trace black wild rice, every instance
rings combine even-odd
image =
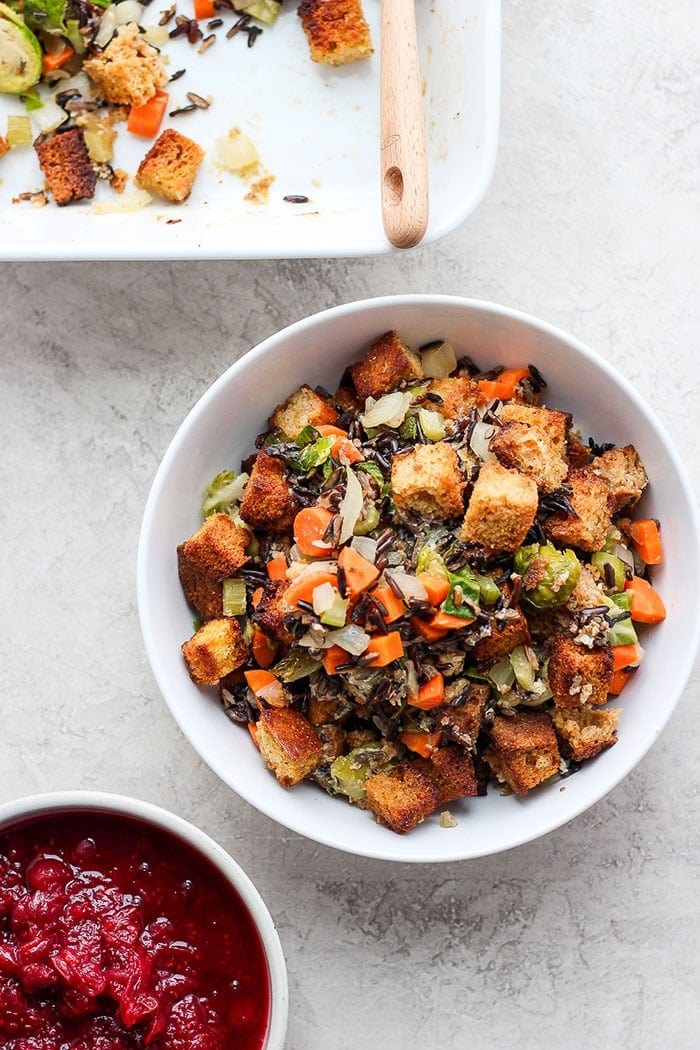
[[[296,204],[304,204],[309,202],[309,198],[305,195],[289,194],[282,197],[285,202]]]

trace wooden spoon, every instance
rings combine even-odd
[[[421,79],[417,43],[414,0],[381,0],[380,113],[380,147],[382,218],[387,238],[397,248],[409,248],[418,244],[424,235],[428,220],[428,180]]]

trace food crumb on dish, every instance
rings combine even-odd
[[[453,828],[458,826],[458,821],[450,811],[445,810],[440,813],[438,821],[439,826],[442,828]]]

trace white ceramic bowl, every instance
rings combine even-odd
[[[247,908],[260,935],[266,956],[270,981],[270,1018],[264,1050],[283,1050],[287,1025],[288,1003],[288,989],[286,967],[279,938],[268,910],[258,891],[243,870],[223,848],[199,829],[178,816],[152,804],[133,798],[93,791],[66,791],[27,797],[0,804],[0,834],[38,818],[69,813],[94,813],[97,822],[101,814],[128,817],[163,830],[191,847],[206,858],[235,890]]]
[[[631,385],[600,357],[568,334],[530,316],[497,305],[453,297],[413,295],[381,298],[339,306],[296,323],[263,342],[228,369],[195,405],[176,434],[157,472],[145,511],[138,556],[138,602],[145,645],[159,688],[184,733],[213,770],[242,797],[280,823],[319,842],[357,854],[401,861],[430,862],[469,858],[501,851],[533,839],[569,821],[604,796],[638,763],[664,727],[686,683],[698,643],[699,535],[697,509],[685,471],[664,430]],[[204,691],[191,684],[179,647],[192,634],[192,614],[183,597],[176,569],[176,547],[198,527],[203,489],[214,474],[225,468],[239,469],[274,406],[303,382],[334,388],[346,365],[361,356],[375,337],[393,328],[414,347],[440,337],[450,340],[459,354],[469,353],[483,368],[534,363],[548,380],[546,404],[572,412],[585,437],[637,446],[652,482],[642,504],[645,514],[662,520],[667,561],[653,574],[669,612],[664,623],[644,635],[646,656],[642,669],[624,691],[618,743],[566,780],[541,787],[523,799],[501,796],[493,789],[488,796],[449,804],[459,826],[444,830],[433,817],[404,837],[375,824],[370,815],[305,784],[287,792],[264,767],[246,732],[226,718],[213,691]]]

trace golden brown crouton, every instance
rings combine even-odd
[[[244,663],[248,657],[248,648],[243,637],[237,620],[228,617],[208,621],[181,647],[192,681],[199,685],[214,685]]]
[[[186,559],[201,571],[216,580],[223,580],[235,575],[241,567],[250,560],[246,551],[252,537],[249,531],[233,521],[226,513],[216,513],[209,516],[196,532],[184,543],[179,547]]]
[[[63,206],[74,201],[90,199],[95,195],[96,176],[90,161],[83,133],[78,127],[64,132],[59,132],[36,144],[35,148],[41,168],[54,199],[58,205]]]
[[[588,566],[582,564],[579,579],[566,604],[567,611],[577,612],[583,609],[589,609],[608,604],[609,600],[606,597],[601,585],[597,581]]]
[[[312,690],[308,698],[307,716],[310,723],[315,726],[325,724],[338,723],[346,720],[353,711],[352,706],[344,695],[340,694],[336,696],[318,696]]]
[[[586,705],[575,709],[553,708],[550,713],[556,731],[563,744],[562,749],[566,755],[576,761],[582,761],[592,758],[604,749],[617,743],[617,723],[622,710],[618,708],[614,709],[593,708]]]
[[[503,466],[518,470],[534,480],[540,492],[550,493],[561,484],[567,473],[568,467],[546,433],[535,426],[514,421],[506,424],[496,432],[490,443],[490,449]]]
[[[559,635],[550,640],[550,656],[548,673],[549,683],[557,706],[564,708],[576,708],[585,705],[598,705],[606,703],[613,673],[613,655],[610,645],[590,649],[578,644],[571,636]]]
[[[612,512],[616,516],[624,507],[632,507],[638,502],[648,483],[648,478],[643,464],[634,446],[629,445],[609,450],[593,460],[589,469],[606,483],[611,491],[613,500]]]
[[[254,528],[266,529],[277,535],[291,530],[298,505],[289,485],[283,461],[261,449],[257,456],[248,481],[240,507],[240,517]]]
[[[289,581],[285,580],[274,581],[268,580],[262,584],[262,596],[255,606],[251,619],[268,635],[285,643],[292,642],[292,636],[285,624],[285,618],[290,610],[284,599],[284,594],[289,585]]]
[[[376,773],[368,778],[367,785],[366,803],[378,822],[384,824],[397,833],[403,833],[412,830],[432,812],[438,803],[439,794],[434,782],[412,763],[407,761],[400,763],[393,771]]]
[[[498,779],[503,781],[517,794],[524,794],[559,771],[560,759],[556,735],[547,712],[518,712],[512,717],[496,716],[491,731],[491,743],[484,753],[484,758]]]
[[[182,203],[189,197],[198,171],[205,154],[203,149],[192,140],[172,129],[166,129],[161,134],[140,163],[134,180],[137,186],[172,203]]]
[[[460,516],[463,512],[463,492],[466,484],[460,470],[459,459],[453,447],[443,440],[432,444],[419,444],[412,451],[392,458],[391,477],[392,494],[396,510],[399,515],[408,518],[412,515],[430,519],[444,519]]]
[[[558,512],[546,518],[544,524],[545,535],[561,546],[572,546],[585,551],[596,551],[602,548],[612,523],[613,498],[607,484],[591,472],[589,468],[572,470],[565,481],[571,489],[570,502],[576,514]]]
[[[536,406],[509,401],[500,408],[500,417],[504,423],[516,421],[537,427],[546,433],[552,443],[562,457],[566,456],[568,436],[572,418],[571,414],[549,409],[543,406]]]
[[[486,705],[491,695],[491,690],[488,685],[476,683],[470,687],[465,701],[458,707],[447,706],[440,715],[440,726],[446,729],[448,737],[465,748],[471,749],[475,747],[483,722]]]
[[[434,403],[429,406],[449,419],[459,419],[468,416],[471,408],[480,401],[480,391],[477,383],[467,376],[456,376],[432,380],[427,390],[441,399],[440,403]]]
[[[507,620],[501,620],[491,617],[491,635],[480,639],[473,647],[472,652],[474,659],[481,663],[496,660],[510,653],[520,644],[528,644],[530,640],[530,633],[527,619],[517,606],[511,613],[515,613]]]
[[[137,23],[129,23],[119,29],[102,53],[83,61],[83,69],[96,85],[101,95],[109,102],[118,104],[142,106],[161,88],[167,84],[169,77],[156,48],[149,45],[140,32]]]
[[[313,772],[323,758],[323,746],[317,733],[300,712],[292,707],[263,709],[257,724],[257,743],[261,754],[267,766],[284,787],[291,787]]]
[[[308,40],[312,61],[336,66],[367,57],[373,53],[370,31],[363,15],[361,0],[302,0],[297,10]]]
[[[355,390],[351,386],[341,383],[333,395],[332,400],[333,404],[339,408],[342,412],[350,411],[357,412],[361,411],[364,407],[363,403],[357,395]]]
[[[307,385],[303,385],[284,402],[276,408],[269,421],[269,425],[279,430],[287,437],[294,440],[306,426],[319,426],[325,424],[334,424],[337,419],[337,413],[330,403]]]
[[[478,795],[476,775],[472,758],[463,748],[452,743],[435,750],[428,759],[415,759],[412,765],[426,775],[435,786],[438,792],[437,804],[441,805],[460,798]]]
[[[186,600],[197,612],[203,621],[221,618],[223,614],[223,585],[222,581],[206,575],[192,562],[187,558],[183,551],[184,545],[180,545],[177,549],[178,569],[179,577]]]
[[[591,451],[589,447],[582,442],[579,432],[573,429],[568,432],[566,455],[570,468],[583,468],[589,464],[591,457]]]
[[[343,728],[334,724],[320,724],[315,726],[315,730],[322,744],[323,752],[322,761],[325,763],[333,762],[336,758],[346,753],[347,735]]]
[[[385,334],[374,343],[365,357],[350,368],[350,374],[358,395],[363,402],[369,397],[378,398],[396,388],[403,380],[420,379],[423,374],[420,356],[404,344],[394,331]]]
[[[538,504],[537,486],[533,480],[517,471],[509,469],[494,461],[487,461],[482,466],[472,492],[462,528],[460,538],[464,541],[478,544],[491,551],[515,551],[523,542],[534,520]]]

